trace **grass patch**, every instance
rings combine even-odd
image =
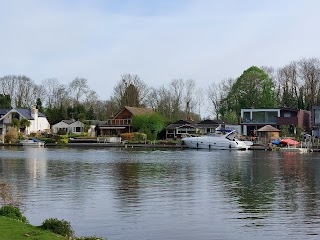
[[[66,240],[67,238],[54,234],[48,231],[44,230],[39,227],[33,226],[29,224],[13,219],[1,216],[0,217],[0,239],[13,240],[24,240],[28,239],[37,240]]]

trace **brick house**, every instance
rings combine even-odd
[[[125,106],[125,107],[112,118],[108,120],[107,121],[106,123],[102,125],[98,125],[97,128],[99,128],[100,134],[98,134],[104,136],[106,135],[111,136],[115,136],[119,135],[123,133],[128,133],[133,132],[132,125],[132,120],[133,116],[153,114],[155,112],[151,109],[147,108],[142,108]]]

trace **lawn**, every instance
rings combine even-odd
[[[35,240],[65,240],[68,239],[50,232],[29,224],[23,223],[17,220],[1,216],[0,217],[0,239],[11,240],[26,240],[30,239]]]

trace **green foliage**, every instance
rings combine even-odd
[[[47,219],[42,223],[41,228],[48,230],[56,234],[67,237],[73,237],[74,233],[74,232],[70,224],[70,222],[63,220],[59,220],[55,218],[49,218],[51,219]]]
[[[42,229],[38,227],[30,225],[30,224],[19,221],[6,217],[0,216],[0,238],[4,240],[10,239],[19,240],[66,240],[66,238],[48,231]]]
[[[147,138],[147,134],[142,133],[138,132],[134,132],[134,141],[145,141]]]
[[[0,94],[0,108],[11,108],[11,99],[10,95]]]
[[[61,104],[59,107],[50,108],[46,109],[45,114],[50,124],[52,125],[57,123],[64,119],[68,119],[67,109]]]
[[[253,66],[248,69],[244,71],[242,75],[236,80],[226,98],[222,100],[224,107],[227,111],[226,112],[230,111],[234,112],[239,116],[241,109],[246,108],[272,108],[277,105],[275,92],[274,91],[274,83],[264,71],[255,66]]]
[[[158,133],[162,131],[165,127],[166,126],[166,122],[165,118],[161,115],[156,113],[152,114],[146,115],[140,115],[134,116],[132,120],[132,124],[134,131],[138,131],[147,134],[149,140],[155,140]]]
[[[30,121],[24,118],[23,117],[20,121],[20,127],[23,128],[30,127],[31,123]]]
[[[59,143],[65,144],[68,143],[69,139],[68,135],[60,135],[60,138]]]
[[[66,135],[67,133],[64,129],[60,128],[57,133],[59,135]]]
[[[7,205],[6,205],[0,208],[0,215],[3,216],[10,218],[19,220],[20,221],[25,222],[27,221],[25,215],[24,217],[19,209],[19,208],[13,206]]]
[[[236,113],[232,111],[227,111],[229,112],[226,112],[223,119],[227,122],[234,124],[238,124],[238,117]]]
[[[37,108],[39,112],[43,113],[43,109],[44,111],[42,104],[42,102],[40,98],[37,98],[36,103],[36,108]]]
[[[51,138],[39,138],[39,140],[44,141],[46,143],[55,143],[55,140]]]
[[[15,118],[13,118],[11,124],[12,127],[20,128],[20,123],[19,119]]]
[[[288,136],[289,132],[289,127],[291,126],[286,125],[282,125],[280,128],[281,132],[281,136],[284,136],[282,137],[287,136]]]
[[[121,104],[122,106],[126,106],[139,107],[139,94],[137,88],[132,84],[128,85],[125,90],[123,97],[122,95]]]

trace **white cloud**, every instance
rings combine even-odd
[[[206,88],[211,82],[230,77],[238,77],[244,70],[252,65],[280,67],[294,60],[298,60],[304,57],[319,57],[318,45],[320,37],[317,27],[320,17],[316,12],[320,4],[316,1],[211,1],[207,0],[181,1],[162,1],[161,5],[153,6],[150,2],[145,6],[143,0],[133,6],[132,1],[122,1],[128,5],[117,5],[118,1],[82,1],[77,4],[64,1],[4,1],[0,2],[1,55],[0,64],[0,76],[7,74],[24,74],[39,82],[45,78],[56,77],[63,83],[69,82],[76,76],[86,77],[92,89],[96,90],[102,99],[107,99],[112,92],[112,88],[123,73],[136,73],[150,86],[158,86],[167,84],[174,78],[194,78],[200,87]]]

